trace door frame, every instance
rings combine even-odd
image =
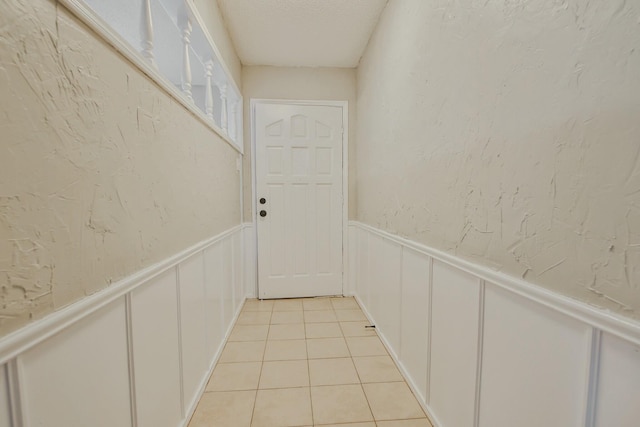
[[[340,107],[342,111],[343,130],[342,139],[342,249],[342,293],[344,296],[346,279],[348,276],[348,216],[349,208],[348,203],[349,199],[348,188],[349,179],[348,172],[348,137],[349,133],[348,110],[348,101],[322,100],[299,100],[251,98],[250,103],[251,158],[252,213],[253,239],[255,258],[255,273],[256,281],[255,295],[259,298],[259,287],[258,256],[257,204],[256,147],[255,112],[256,105],[263,104],[286,105],[309,106],[323,106]]]

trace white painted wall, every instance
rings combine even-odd
[[[244,193],[244,221],[252,221],[251,163],[250,98],[272,99],[311,100],[345,100],[349,102],[349,159],[355,158],[355,144],[351,144],[356,139],[356,69],[336,68],[297,68],[257,66],[243,67],[242,77],[243,83],[243,96],[245,100],[244,113],[244,162],[243,167],[244,175],[243,179]],[[356,191],[354,162],[349,162],[349,218],[355,218],[355,195]]]
[[[640,58],[640,3],[621,0],[602,1],[572,0],[458,2],[411,0],[390,0],[358,68],[357,219],[362,222],[460,256],[583,301],[640,319],[640,209]]]
[[[240,177],[235,165],[239,154],[182,106],[53,0],[17,0],[0,4],[0,61],[3,65],[0,75],[0,111],[3,141],[0,148],[0,336],[109,286],[113,282],[240,223]]]

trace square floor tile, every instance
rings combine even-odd
[[[310,339],[315,338],[324,338],[341,337],[343,336],[342,331],[338,323],[309,323],[305,325],[306,337]]]
[[[260,377],[260,373],[262,362],[244,362],[242,363],[221,363],[216,366],[212,375],[206,388],[207,391],[227,391],[250,390],[254,390],[258,388],[258,382]]]
[[[273,300],[260,300],[252,299],[246,301],[243,307],[243,312],[252,311],[272,311],[274,302]]]
[[[307,355],[306,340],[272,340],[267,342],[266,349],[264,355],[264,360],[267,361],[302,360],[307,360]]]
[[[334,310],[316,310],[314,311],[304,311],[304,321],[307,323],[335,322],[337,322],[337,320]]]
[[[274,304],[273,311],[303,311],[302,300],[298,299],[284,299],[282,300],[275,300]]]
[[[417,401],[408,386],[403,382],[394,382],[390,383],[377,383],[363,384],[367,399],[376,420],[391,420],[417,418],[424,418],[425,415]]]
[[[265,345],[266,341],[246,341],[242,342],[228,342],[225,346],[218,363],[239,362],[262,361],[265,349]]]
[[[382,421],[378,421],[377,424],[378,427],[433,427],[427,418],[423,418],[419,419],[404,420]]]
[[[308,298],[303,300],[303,310],[332,310],[333,308],[330,298]]]
[[[366,321],[357,321],[353,322],[340,322],[341,328],[345,337],[354,336],[377,336],[375,328],[371,328],[366,326],[371,326],[370,322]]]
[[[255,400],[256,391],[234,391],[232,392],[210,392],[204,393],[190,422],[188,427],[207,427],[211,426],[230,427],[249,427],[251,423],[251,418]]]
[[[278,340],[301,339],[305,339],[305,333],[304,324],[300,324],[293,324],[271,325],[268,336],[268,340]]]
[[[252,427],[269,427],[280,426],[284,427],[310,425],[313,423],[309,388],[294,388],[288,389],[258,390],[254,409]]]
[[[338,320],[342,322],[351,321],[366,321],[367,319],[360,309],[346,309],[344,310],[335,310],[335,313]]]
[[[349,357],[350,355],[346,344],[344,338],[324,338],[320,339],[308,339],[307,342],[308,359],[329,358]]]
[[[263,362],[262,371],[260,378],[259,389],[291,388],[294,387],[309,387],[309,373],[306,359],[296,361],[275,361]]]
[[[371,337],[350,337],[346,338],[350,352],[353,357],[360,356],[368,356],[387,355],[386,349],[377,336]]]
[[[282,311],[280,312],[273,312],[271,319],[271,324],[283,324],[304,323],[304,318],[302,311]]]
[[[235,341],[255,341],[266,340],[269,327],[268,325],[236,325],[233,329],[229,337],[228,341],[232,342]]]
[[[337,310],[356,309],[361,310],[355,299],[350,297],[346,297],[344,298],[332,298],[331,301],[333,308]]]
[[[362,383],[381,382],[389,382],[404,381],[404,379],[390,356],[368,356],[366,357],[354,357],[353,360]]]
[[[337,385],[335,386],[326,386],[312,387],[311,392],[313,407],[314,424],[346,423],[368,421],[372,421],[373,419],[368,403],[360,385]]]
[[[244,311],[239,315],[236,325],[267,325],[270,323],[271,313],[270,311],[266,312],[260,312]]]
[[[310,382],[312,386],[350,384],[359,384],[360,381],[351,358],[334,358],[330,359],[321,359],[309,360],[309,368]]]

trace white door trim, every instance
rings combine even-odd
[[[348,136],[349,132],[348,111],[348,101],[316,100],[261,99],[259,98],[250,98],[251,159],[252,213],[252,220],[254,236],[254,242],[256,257],[255,270],[256,278],[258,278],[258,266],[257,259],[258,255],[257,240],[257,232],[256,169],[256,143],[255,120],[255,105],[262,104],[297,105],[310,106],[330,106],[342,108],[343,133],[342,138],[343,155],[342,170],[343,209],[342,216],[342,257],[343,261],[342,276],[342,293],[344,294],[346,280],[348,271],[348,196]],[[258,283],[258,279],[256,283],[255,295],[259,296]]]

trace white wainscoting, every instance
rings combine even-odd
[[[9,400],[9,387],[7,375],[7,369],[5,365],[0,365],[0,427],[11,427],[11,416]]]
[[[0,427],[67,427],[71,426],[122,427],[177,427],[186,425],[205,386],[210,373],[244,301],[243,279],[242,226],[237,226],[110,286],[105,290],[75,303],[0,340]]]
[[[467,273],[434,259],[432,268],[431,337],[429,404],[443,426],[461,427],[474,425],[478,351],[479,311],[481,295],[480,280]]]
[[[198,253],[178,265],[178,279],[180,284],[185,283],[191,284],[187,286],[179,286],[180,335],[181,349],[183,398],[185,407],[190,409],[197,401],[202,382],[208,367],[207,352],[205,302],[204,257],[202,253]],[[227,305],[229,311],[233,310],[233,303],[231,300]],[[228,247],[224,254],[228,256]],[[225,240],[220,244],[225,245]]]
[[[178,291],[176,271],[171,269],[131,292],[131,315],[132,321],[133,363],[135,375],[135,395],[139,427],[152,427],[158,425],[178,425],[183,416],[181,400],[180,344],[180,335],[176,297]],[[158,372],[163,372],[163,387],[158,387],[157,378]],[[135,345],[142,342],[145,345]]]
[[[356,296],[436,427],[624,427],[638,427],[640,411],[640,323],[590,306],[479,265],[357,222],[351,222],[349,233],[350,245],[347,290]]]
[[[244,255],[243,282],[244,293],[247,298],[257,298],[257,254],[256,256],[257,246],[254,224],[252,223],[243,223],[243,251]]]
[[[487,427],[505,425],[533,425],[577,427],[585,425],[587,403],[592,328],[586,324],[488,283],[485,290],[482,372],[480,392],[480,427]]]
[[[417,393],[421,399],[425,400],[427,396],[428,372],[427,368],[429,355],[429,337],[427,332],[430,319],[431,297],[428,284],[431,270],[430,259],[411,249],[402,249],[402,281],[401,286],[402,292],[400,326],[400,344],[399,358],[407,371],[412,372]]]

